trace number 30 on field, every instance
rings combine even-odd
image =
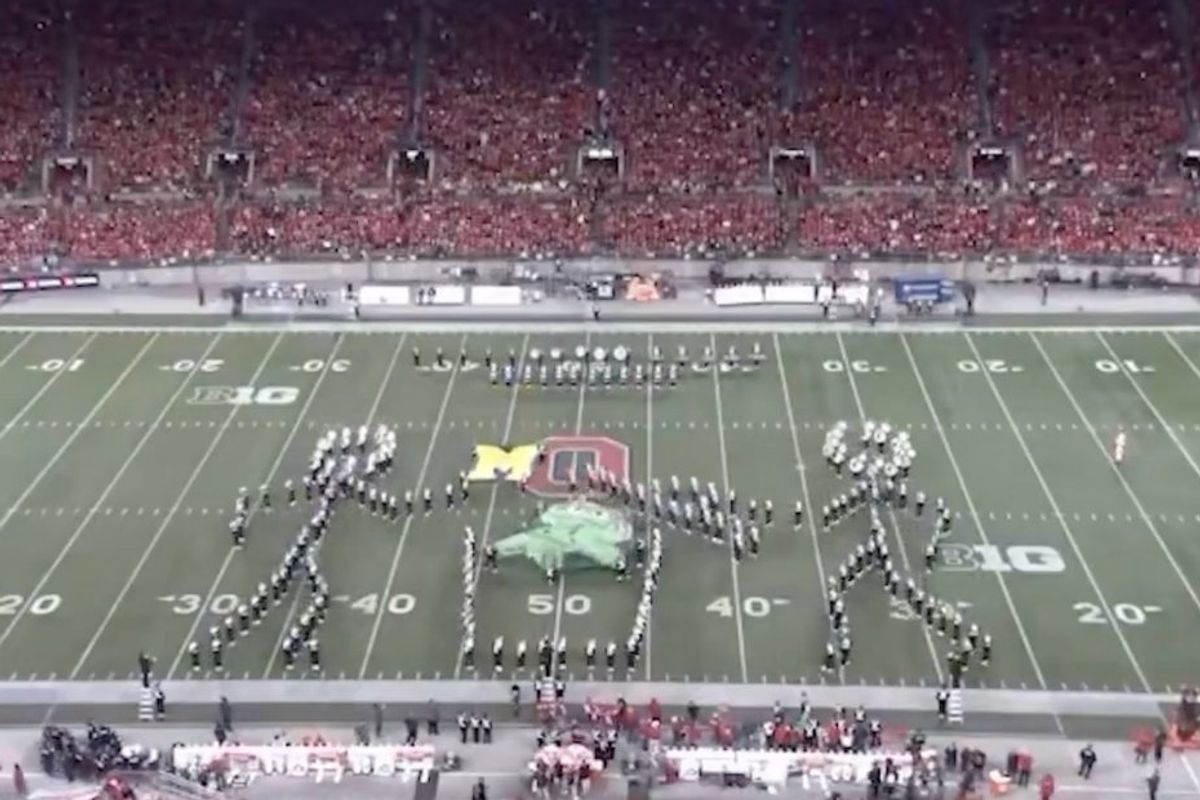
[[[169,605],[173,613],[181,615],[190,615],[199,612],[203,602],[200,594],[160,595],[159,600]],[[333,599],[344,601],[354,610],[367,615],[375,615],[379,609],[379,596],[376,592],[356,598],[341,597]],[[219,616],[226,616],[235,613],[241,603],[235,594],[222,594],[214,597],[209,606],[209,612]],[[390,597],[385,607],[387,613],[395,615],[404,615],[412,612],[416,604],[415,596],[401,592]]]

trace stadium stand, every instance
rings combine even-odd
[[[771,0],[716,0],[709,2],[622,0],[613,4],[612,86],[610,100],[613,132],[629,154],[628,183],[635,188],[723,188],[766,182],[767,123],[773,107],[777,109],[776,70],[771,66],[777,46],[771,27],[779,12]]]
[[[1166,6],[1127,0],[1023,0],[998,4],[988,24],[988,40],[995,64],[994,87],[997,130],[1001,136],[1013,136],[1020,142],[1030,178],[1075,183],[1082,177],[1128,184],[1149,181],[1160,173],[1165,149],[1179,144],[1184,135],[1182,70],[1164,12]]]
[[[568,174],[584,130],[594,124],[595,116],[589,53],[596,14],[590,3],[546,3],[539,0],[501,0],[483,5],[456,3],[437,9],[427,92],[422,108],[421,129],[444,162],[438,178],[444,183],[475,187],[562,181]]]
[[[7,7],[5,24],[0,26],[0,67],[5,78],[0,84],[0,193],[14,191],[26,185],[38,159],[56,142],[57,127],[61,122],[61,107],[58,88],[62,65],[62,27],[51,0],[32,0]]]
[[[964,4],[945,0],[926,0],[902,14],[886,0],[863,0],[848,4],[834,0],[814,0],[799,17],[796,43],[800,72],[800,103],[780,116],[781,137],[815,142],[822,157],[822,178],[859,183],[922,183],[949,179],[954,176],[955,144],[965,140],[973,104],[967,60]]]
[[[551,5],[541,0],[497,0],[484,10],[463,0],[352,0],[312,3],[276,0],[248,8],[235,0],[97,0],[70,14],[51,0],[16,5],[0,35],[0,192],[21,198],[0,207],[0,256],[8,266],[52,253],[83,259],[382,254],[559,256],[580,253],[687,256],[808,253],[957,255],[999,252],[1100,256],[1129,252],[1194,256],[1199,245],[1194,184],[1177,157],[1193,117],[1196,14],[1129,0],[1005,0],[1000,4],[923,0],[900,11],[887,0],[613,0]],[[965,181],[968,148],[983,141],[1013,148],[1017,167],[996,184]],[[797,183],[769,171],[771,147],[814,148],[813,171]],[[95,181],[43,179],[45,157],[95,156]],[[254,169],[245,178],[213,180],[206,168],[214,150],[249,151]],[[623,160],[612,174],[575,171],[584,143],[613,144]],[[394,153],[411,148],[431,155],[433,181],[395,175]]]
[[[397,144],[407,117],[410,98],[408,78],[411,55],[412,8],[382,0],[350,0],[346,2],[286,3],[266,6],[254,26],[255,51],[245,108],[246,143],[254,150],[257,178],[266,185],[293,184],[336,191],[384,184],[386,160]]]
[[[703,256],[747,254],[777,251],[782,244],[780,207],[774,196],[751,193],[730,194],[712,196],[674,197],[651,194],[614,203],[605,209],[605,236],[619,254],[630,256]]]
[[[184,3],[149,0],[104,0],[79,6],[80,100],[75,144],[83,151],[97,153],[109,188],[172,190],[192,189],[200,184],[206,155],[223,128],[228,135],[228,114],[241,47],[243,5],[235,0],[190,0]]]

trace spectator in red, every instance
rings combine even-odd
[[[1038,787],[1040,800],[1051,800],[1056,788],[1054,777],[1048,773],[1041,778]]]

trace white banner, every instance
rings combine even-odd
[[[411,304],[411,295],[409,287],[404,286],[377,284],[363,284],[359,289],[358,298],[361,306],[377,306],[400,305],[405,306]]]
[[[909,752],[834,753],[820,752],[797,752],[770,750],[734,750],[706,747],[690,749],[668,749],[667,756],[677,769],[681,781],[699,781],[703,775],[742,775],[754,782],[778,785],[785,783],[790,776],[799,776],[806,787],[814,781],[820,786],[836,783],[866,784],[871,767],[890,759],[898,767],[901,782],[906,781],[912,769],[912,758]],[[922,760],[931,768],[937,760],[937,751],[928,747],[920,753]]]
[[[431,305],[463,305],[467,302],[465,286],[457,285],[437,285],[424,287],[424,303]]]
[[[816,284],[784,284],[782,285],[768,285],[765,289],[765,302],[781,304],[814,304],[816,300]]]
[[[522,304],[522,288],[517,286],[473,286],[471,290],[471,304],[479,306],[518,306]]]
[[[431,746],[374,745],[369,746],[315,745],[280,746],[207,745],[195,746],[176,746],[172,752],[173,765],[177,771],[198,771],[216,765],[224,765],[228,777],[239,776],[252,780],[259,776],[282,776],[339,782],[345,774],[380,777],[399,777],[406,781],[416,778],[424,780],[434,768],[435,749]]]
[[[746,305],[762,304],[764,300],[763,288],[755,284],[744,284],[716,289],[712,292],[714,303],[719,306]]]

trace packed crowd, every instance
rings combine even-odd
[[[255,38],[260,45],[252,64],[245,113],[246,131],[245,144],[256,152],[255,171],[265,184],[299,183],[334,191],[383,183],[388,155],[394,147],[405,120],[409,96],[408,82],[413,10],[404,3],[358,0],[349,3],[283,4],[265,9],[255,26]]]
[[[368,253],[413,256],[504,256],[540,259],[609,252],[628,257],[662,256],[696,258],[780,253],[788,239],[794,252],[884,256],[920,255],[954,258],[969,254],[1023,254],[1048,256],[1185,255],[1200,251],[1200,213],[1183,197],[1129,199],[1084,197],[1027,199],[990,204],[914,195],[868,195],[808,204],[789,217],[772,196],[741,193],[687,198],[646,195],[615,200],[597,210],[572,195],[426,196],[405,200],[252,201],[223,209],[201,200],[171,204],[119,203],[86,206],[22,207],[0,210],[0,261],[17,268],[51,255],[88,261],[206,259],[223,252],[258,258],[318,255],[351,258]],[[221,214],[228,215],[228,241],[218,242]]]
[[[1160,255],[1194,253],[1200,245],[1200,217],[1183,197],[1155,197],[1134,199],[1086,197],[1024,199],[1001,203],[964,200],[953,202],[934,197],[888,195],[813,205],[801,211],[796,221],[796,242],[801,249],[867,254],[930,254],[953,256],[969,253],[1020,253],[1062,255],[1108,256],[1123,253]]]
[[[765,175],[766,123],[778,101],[776,51],[778,7],[769,0],[719,0],[703,3],[673,2],[653,4],[638,0],[622,0],[613,4],[612,88],[607,106],[611,111],[611,131],[629,153],[628,181],[635,187],[724,187],[762,182]]]
[[[183,189],[198,184],[207,154],[220,132],[222,118],[227,118],[240,51],[242,4],[232,0],[192,0],[194,13],[180,16],[173,5],[152,0],[105,0],[81,5],[78,23],[81,75],[76,147],[100,155],[108,185],[123,188]]]
[[[233,251],[254,255],[269,255],[295,253],[328,253],[357,254],[367,251],[395,250],[425,255],[462,254],[518,254],[533,257],[582,252],[587,242],[587,228],[584,211],[575,199],[520,196],[453,198],[431,196],[403,203],[350,200],[312,204],[286,203],[242,205],[234,211],[230,230]]]
[[[1070,183],[1088,177],[1124,183],[1144,182],[1157,176],[1166,150],[1184,139],[1181,66],[1166,17],[1167,7],[1128,0],[1024,0],[1000,4],[989,26],[989,49],[993,59],[994,103],[998,132],[1021,139],[1030,178]]]
[[[23,183],[40,155],[51,145],[61,113],[57,95],[58,78],[61,71],[61,25],[53,12],[54,4],[49,0],[32,0],[7,8],[5,24],[0,27],[0,69],[5,77],[0,87],[0,193],[13,190]]]
[[[215,252],[259,256],[388,250],[401,255],[557,255],[610,251],[625,255],[703,256],[800,250],[863,253],[975,253],[997,251],[1104,254],[1125,250],[1193,254],[1200,244],[1195,215],[1180,199],[1101,199],[1101,182],[1165,186],[1169,151],[1184,137],[1184,72],[1171,19],[1135,0],[1011,0],[982,10],[978,40],[961,3],[925,0],[901,14],[885,0],[813,0],[791,15],[782,0],[675,0],[553,5],[540,0],[500,0],[484,9],[451,1],[423,11],[417,0],[361,0],[312,6],[279,3],[249,14],[236,0],[180,0],[187,13],[145,0],[89,2],[70,21],[48,0],[31,0],[0,31],[0,193],[37,187],[41,155],[64,150],[94,156],[93,189],[73,186],[69,205],[50,199],[42,209],[0,208],[0,258],[10,264],[53,253],[85,259],[203,257]],[[1020,163],[1039,187],[1038,198],[983,199],[954,190],[964,144],[991,134],[1020,143]],[[817,184],[872,184],[875,192],[844,199],[811,192],[794,206],[769,191],[767,149],[813,145]],[[411,143],[431,147],[433,186],[397,192],[387,186],[391,153]],[[253,192],[229,183],[216,203],[206,169],[210,152],[226,146],[253,152]],[[609,139],[620,144],[621,170],[575,176],[577,145]],[[302,202],[276,191],[289,185],[318,190]],[[137,204],[109,200],[121,188],[147,195]],[[71,51],[78,54],[78,82],[63,79]],[[921,195],[891,193],[894,183],[920,187]],[[365,187],[386,197],[370,201],[354,192]],[[982,44],[987,62],[975,62],[972,43]]]
[[[819,146],[825,178],[873,183],[924,182],[949,179],[954,173],[955,143],[964,140],[975,109],[967,63],[964,5],[946,0],[927,0],[900,15],[891,3],[873,0],[848,4],[832,0],[807,3],[796,33],[801,84],[800,104],[781,118],[782,135],[790,140],[813,141]]]
[[[422,131],[444,161],[444,175],[449,183],[470,186],[541,182],[554,184],[566,178],[582,133],[596,118],[589,49],[595,13],[588,3],[557,4],[528,0],[503,0],[487,4],[453,3],[438,7],[434,28],[436,32],[429,71],[430,82],[423,106]]]
[[[698,256],[709,256],[724,253],[769,252],[778,249],[782,242],[780,205],[773,196],[749,193],[680,198],[653,194],[608,205],[604,212],[604,235],[618,252],[631,255],[644,255],[665,253]]]

